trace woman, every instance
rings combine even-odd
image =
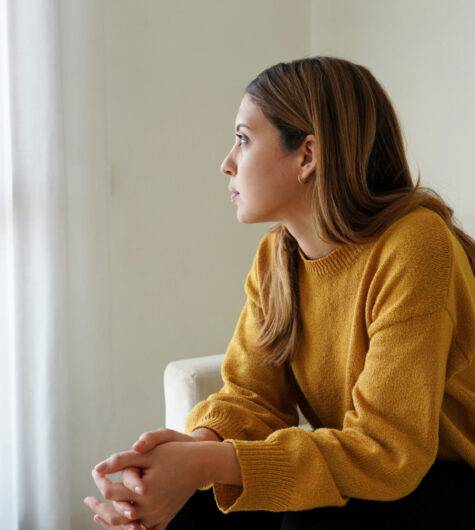
[[[365,67],[332,57],[314,57],[273,65],[248,85],[236,118],[236,142],[222,164],[240,223],[276,222],[261,241],[245,284],[247,298],[223,363],[224,388],[196,406],[187,417],[187,435],[164,429],[144,434],[132,450],[112,456],[92,471],[96,484],[111,506],[89,496],[85,501],[96,513],[95,521],[107,528],[236,528],[249,527],[290,528],[473,528],[475,523],[475,241],[456,226],[452,209],[432,190],[413,185],[395,112],[383,88]],[[311,432],[298,428],[298,405],[313,428]],[[105,474],[122,471],[122,483],[110,483]]]

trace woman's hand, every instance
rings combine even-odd
[[[111,481],[103,474],[99,473],[93,468],[92,475],[94,480],[103,497],[108,500],[117,499],[124,499],[124,501],[112,501],[112,507],[109,503],[102,502],[93,496],[89,496],[84,499],[84,503],[95,513],[94,521],[106,528],[112,528],[132,530],[140,530],[139,523],[133,521],[137,519],[134,505],[133,494],[120,483],[115,483]],[[129,502],[124,502],[126,498]]]
[[[200,428],[194,431],[189,435],[170,429],[164,428],[153,431],[147,431],[140,435],[138,441],[133,444],[132,449],[141,453],[146,453],[158,445],[172,441],[221,441],[221,438],[213,431],[207,428]],[[141,479],[141,471],[137,468],[127,468],[121,472],[121,479],[123,483],[129,490],[141,493],[145,487]]]
[[[118,453],[106,460],[93,471],[93,476],[97,486],[106,499],[114,501],[114,508],[97,500],[93,497],[87,497],[86,502],[103,520],[98,522],[107,528],[126,527],[120,525],[132,524],[131,528],[138,529],[137,523],[130,520],[139,520],[148,528],[162,529],[167,525],[198,487],[213,481],[216,474],[217,459],[214,458],[214,446],[229,445],[220,443],[200,442],[191,444],[186,441],[165,442],[144,454],[133,451]],[[110,482],[104,475],[118,472],[131,467],[141,468],[142,472],[141,479],[144,485],[144,494],[140,495],[127,489],[123,484]],[[133,501],[132,506],[126,501]]]
[[[134,444],[133,443],[132,449],[141,453],[146,453],[158,445],[172,441],[196,441],[198,438],[170,429],[163,428],[153,431],[144,432]],[[121,479],[123,483],[127,488],[140,494],[145,493],[145,486],[141,478],[141,470],[138,468],[132,467],[126,469],[121,472]]]
[[[213,431],[207,428],[198,428],[189,435],[167,428],[162,428],[157,430],[145,432],[140,436],[138,441],[133,444],[133,450],[144,453],[152,449],[157,445],[167,442],[174,441],[221,441],[221,438]]]
[[[96,513],[94,520],[106,528],[115,528],[135,530],[139,530],[139,525],[132,522],[137,519],[134,505],[129,502],[112,501],[112,506],[93,497],[87,497],[84,502]],[[170,429],[163,428],[153,431],[144,432],[133,445],[134,450],[141,453],[146,453],[158,445],[172,441],[221,441],[220,437],[212,430],[205,428],[199,428],[189,435]],[[146,487],[142,480],[142,470],[137,467],[129,467],[121,471],[121,481],[127,489],[142,496],[146,492]],[[99,489],[103,494],[104,498],[111,500],[113,496],[120,491],[125,495],[124,489],[117,489],[113,482],[106,478],[104,474],[93,470],[93,477]],[[133,498],[128,494],[131,500]],[[99,463],[96,468],[100,467]]]
[[[145,432],[139,437],[138,441],[133,444],[132,449],[141,453],[146,453],[158,445],[169,442],[174,441],[186,442],[187,441],[195,441],[196,439],[189,435],[167,428],[162,428],[157,430]]]

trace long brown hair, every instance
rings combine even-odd
[[[274,65],[260,73],[246,88],[246,92],[261,109],[268,120],[278,128],[283,149],[289,151],[297,149],[308,134],[315,134],[317,141],[317,168],[309,180],[313,223],[323,239],[334,244],[363,244],[376,241],[383,232],[398,219],[420,205],[432,210],[440,216],[463,246],[475,275],[475,241],[458,226],[453,211],[434,190],[420,186],[420,174],[414,186],[406,158],[402,135],[396,114],[386,92],[367,68],[339,58],[319,56]],[[273,270],[266,273],[263,280],[265,312],[260,311],[261,329],[254,346],[269,348],[268,362],[277,365],[289,362],[298,347],[302,326],[299,310],[297,242],[282,223],[276,223],[268,232],[276,232]]]

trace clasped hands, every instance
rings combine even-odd
[[[218,475],[212,463],[218,461],[212,457],[218,446],[233,445],[217,443],[220,439],[209,429],[199,429],[191,436],[168,429],[160,429],[156,431],[144,433],[133,446],[131,451],[116,453],[96,466],[91,473],[96,485],[105,499],[112,501],[112,505],[102,502],[94,496],[86,497],[83,502],[95,512],[94,521],[105,528],[139,530],[144,527],[148,530],[163,530],[181,508],[199,487],[212,483]],[[106,475],[121,472],[122,482],[111,482]]]

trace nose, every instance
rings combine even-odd
[[[237,168],[232,156],[232,149],[225,158],[222,163],[220,169],[223,174],[228,176],[232,176],[236,175],[236,172]]]

